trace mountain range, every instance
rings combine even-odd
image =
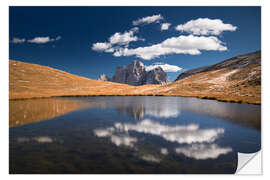
[[[138,86],[148,84],[165,84],[169,83],[169,81],[167,75],[163,70],[161,67],[157,67],[149,71],[146,71],[146,69],[144,65],[141,61],[133,61],[132,63],[126,66],[118,66],[115,73],[112,78],[110,78],[104,74],[100,75],[101,76],[97,79],[100,80],[105,81],[109,81],[127,84],[135,86]]]
[[[161,68],[157,68],[152,71],[147,72],[141,62],[135,61],[131,64],[127,66],[121,66],[117,68],[116,72],[112,78],[102,75],[99,80],[95,80],[75,75],[59,70],[44,66],[17,61],[9,60],[9,99],[16,99],[35,98],[61,96],[97,96],[106,95],[115,96],[134,95],[169,96],[176,96],[195,97],[225,101],[259,104],[261,103],[261,50],[251,53],[234,57],[214,65],[194,69],[181,73],[175,81],[171,83],[168,82],[166,73]]]

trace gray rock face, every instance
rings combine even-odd
[[[152,70],[147,72],[146,75],[145,84],[165,84],[169,83],[167,76],[167,75],[163,70],[161,67],[158,67]]]
[[[118,66],[115,73],[111,79],[106,76],[106,78],[102,75],[99,77],[103,76],[102,79],[107,79],[109,81],[127,84],[131,85],[138,86],[146,84],[165,84],[169,82],[168,79],[167,75],[163,70],[162,68],[158,67],[150,71],[146,71],[143,63],[139,61],[133,61],[132,63],[126,66]]]
[[[98,80],[105,81],[110,81],[110,79],[107,75],[103,74],[99,76]]]
[[[249,65],[254,64],[260,64],[261,62],[261,51],[257,51],[255,52],[243,55],[237,56],[214,65],[202,67],[194,69],[189,70],[184,72],[179,75],[175,81],[177,81],[197,73],[207,72],[211,71],[218,70],[225,68],[229,68],[234,69],[243,68]]]
[[[112,81],[115,82],[121,83],[128,84],[136,86],[143,85],[144,79],[146,73],[145,68],[143,63],[139,61],[133,61],[132,63],[126,66],[121,66],[117,67],[116,71],[113,77],[112,76]]]

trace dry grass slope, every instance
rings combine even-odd
[[[75,75],[62,71],[48,67],[44,66],[26,63],[18,61],[10,60],[9,63],[9,98],[12,99],[37,98],[44,97],[62,96],[99,95],[113,95],[118,94],[120,95],[129,90],[135,87],[123,84],[93,80]]]
[[[246,67],[238,69],[227,68],[206,72],[198,73],[185,78],[167,85],[155,85],[133,86],[117,83],[89,79],[44,66],[26,63],[18,61],[10,60],[9,63],[9,99],[19,99],[38,98],[60,96],[114,96],[133,95],[142,96],[146,95],[167,96],[179,96],[196,97],[224,101],[259,104],[261,103],[261,64],[252,64]]]

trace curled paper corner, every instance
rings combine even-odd
[[[260,175],[262,174],[261,157],[261,150],[255,153],[238,153],[238,160],[237,169],[235,173],[235,174],[244,175]]]

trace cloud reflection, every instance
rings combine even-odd
[[[127,135],[118,136],[116,135],[112,135],[111,138],[111,142],[115,144],[116,146],[120,146],[123,145],[129,147],[134,147],[134,143],[138,142],[137,141],[137,138],[131,137]]]
[[[218,158],[221,155],[228,154],[226,153],[232,152],[232,148],[228,147],[224,148],[220,147],[216,144],[192,144],[192,145],[185,147],[180,147],[175,149],[175,152],[179,154],[183,154],[187,157],[192,158],[197,160],[214,159]]]
[[[162,160],[161,159],[152,155],[148,154],[141,156],[141,159],[145,160],[145,161],[158,163]]]
[[[222,128],[204,129],[199,129],[199,125],[195,124],[185,125],[181,125],[173,126],[163,125],[157,122],[153,122],[152,120],[146,119],[136,124],[127,124],[117,123],[115,124],[115,128],[121,131],[127,132],[130,131],[135,131],[159,136],[170,142],[187,143],[187,144],[196,143],[208,142],[209,143],[215,141],[219,136],[219,135],[224,133],[224,129]]]
[[[168,155],[168,149],[166,148],[161,148],[160,151],[160,153],[164,155]]]
[[[30,138],[26,137],[21,137],[17,138],[17,142],[22,143],[30,142],[32,141],[40,143],[51,143],[55,141],[50,137],[48,136],[40,136],[38,137],[34,137]]]
[[[169,108],[165,108],[168,107],[169,106],[164,106],[166,107],[162,109],[146,109],[146,110],[145,114],[153,117],[162,118],[174,118],[179,116],[180,114],[180,109]]]
[[[137,138],[131,137],[127,134],[116,135],[114,126],[109,128],[103,129],[98,129],[94,130],[94,134],[98,137],[110,137],[111,142],[117,146],[121,146],[121,145],[129,147],[134,147],[134,143],[138,142],[137,141]]]
[[[114,133],[114,128],[108,128],[104,129],[98,129],[94,130],[94,134],[98,137],[105,137],[112,136],[113,131]]]
[[[178,154],[182,154],[187,157],[192,158],[197,160],[212,159],[218,158],[221,154],[226,154],[232,151],[231,147],[222,148],[217,145],[212,143],[225,132],[223,128],[215,128],[201,129],[198,124],[181,125],[177,125],[173,126],[161,124],[159,122],[155,122],[149,119],[145,119],[135,124],[129,123],[115,123],[113,127],[106,128],[102,129],[95,129],[94,134],[98,137],[109,137],[111,142],[117,146],[122,146],[133,147],[138,140],[138,139],[129,135],[129,131],[136,131],[136,132],[149,134],[161,137],[169,142],[176,142],[180,144],[187,144],[184,146],[175,148],[175,152]],[[140,157],[144,160],[152,162],[160,162],[161,159],[149,154],[144,155]],[[168,149],[164,147],[160,147],[160,153],[163,155],[168,155],[169,153]]]
[[[36,141],[36,142],[43,143],[52,143],[53,141],[53,139],[47,136],[44,136],[40,137],[36,137],[32,139]]]

